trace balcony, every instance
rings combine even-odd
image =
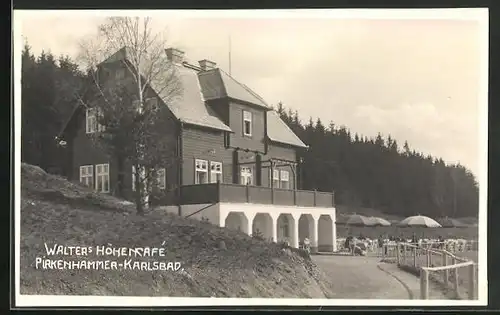
[[[269,204],[289,206],[314,207],[319,207],[330,208],[334,207],[334,192],[328,192],[281,189],[259,186],[255,186],[223,183],[215,183],[211,184],[188,185],[180,187],[180,195],[173,191],[167,199],[169,204],[177,204],[178,197],[181,200],[180,204],[186,205],[195,204],[205,204],[223,202],[265,204]]]

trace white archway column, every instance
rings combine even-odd
[[[336,226],[336,215],[334,214],[332,215],[330,215],[332,222],[332,236],[333,252],[336,252],[337,250],[337,243]]]
[[[246,217],[248,226],[247,227],[248,235],[251,236],[252,236],[253,226],[253,221],[256,215],[256,213],[246,212],[244,212],[244,216]]]
[[[318,242],[319,238],[318,223],[320,216],[321,215],[314,214],[312,215],[313,221],[311,235],[311,252],[313,253],[317,253],[318,251]]]
[[[278,219],[280,214],[278,213],[270,212],[269,215],[271,216],[272,222],[272,240],[275,244],[276,243],[278,242],[278,232],[277,225]]]
[[[299,224],[300,214],[298,214],[292,213],[291,215],[293,219],[292,232],[292,244],[290,244],[291,246],[295,248],[299,248]]]

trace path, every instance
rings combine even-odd
[[[380,258],[375,257],[355,256],[341,256],[319,255],[313,257],[313,261],[317,264],[330,279],[328,279],[333,292],[338,292],[333,298],[364,299],[419,299],[420,285],[418,278],[397,268],[396,265],[380,263]],[[431,289],[431,298],[445,299],[437,290]]]

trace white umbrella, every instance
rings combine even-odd
[[[346,223],[346,225],[359,226],[370,226],[372,223],[370,219],[364,216],[358,214],[354,214],[350,216]]]
[[[411,216],[401,221],[398,225],[401,226],[412,226],[431,227],[442,227],[439,223],[432,219],[426,216],[416,215],[418,216]]]
[[[378,217],[370,217],[370,221],[372,222],[372,225],[379,226],[390,226],[391,224],[390,222],[382,218]]]

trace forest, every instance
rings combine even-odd
[[[479,200],[478,184],[473,174],[462,165],[448,165],[442,159],[416,151],[403,138],[398,141],[389,135],[370,137],[353,133],[345,126],[340,126],[331,121],[327,125],[319,119],[310,118],[304,121],[298,112],[280,103],[274,107],[289,127],[309,146],[309,150],[299,153],[301,162],[299,175],[303,190],[335,191],[337,204],[358,207],[372,208],[391,215],[406,216],[420,214],[435,217],[477,217]],[[85,74],[72,59],[66,56],[56,57],[50,53],[42,52],[38,57],[33,54],[27,43],[22,51],[22,161],[30,164],[37,165],[49,172],[63,174],[67,166],[64,157],[64,148],[60,147],[56,138],[78,101],[75,95],[84,88]]]

